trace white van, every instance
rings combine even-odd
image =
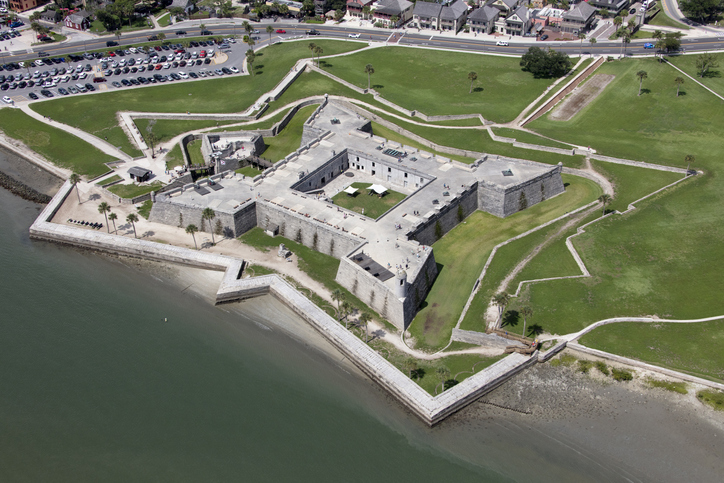
[[[506,41],[497,41],[496,44],[498,46],[507,46],[510,44]]]
[[[85,93],[87,89],[86,88],[83,84],[78,83],[74,86],[82,93]]]

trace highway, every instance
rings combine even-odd
[[[522,55],[530,46],[547,47],[573,55],[579,55],[582,51],[584,55],[618,55],[621,51],[621,42],[613,41],[601,41],[593,45],[584,40],[582,47],[580,41],[558,42],[554,41],[512,40],[508,46],[497,46],[494,41],[465,38],[455,38],[439,35],[422,35],[413,31],[395,30],[372,30],[334,26],[318,26],[293,22],[279,22],[271,24],[276,29],[286,29],[286,34],[272,34],[272,41],[304,35],[305,31],[313,28],[320,32],[322,37],[348,39],[350,33],[360,33],[359,41],[385,42],[395,32],[402,35],[399,44],[404,45],[487,53],[514,55]],[[11,61],[15,62],[38,58],[38,52],[45,52],[51,56],[62,56],[67,54],[95,50],[107,50],[106,41],[117,39],[109,36],[87,41],[70,42],[44,48],[36,47],[35,52],[12,55],[3,54],[0,58],[0,63]],[[119,43],[124,46],[146,42],[149,35],[156,35],[162,32],[166,35],[166,40],[175,41],[188,37],[198,37],[198,26],[179,27],[174,28],[149,30],[124,34]],[[685,38],[681,40],[682,51],[687,52],[724,50],[724,33],[718,37]],[[245,34],[243,28],[238,25],[211,24],[206,27],[215,36],[225,36]],[[653,51],[644,49],[645,39],[628,44],[626,49],[627,55],[650,55]],[[268,24],[253,24],[261,33],[257,34],[262,41],[268,40],[268,34],[264,30]],[[187,31],[188,35],[176,35],[176,31],[183,28]]]

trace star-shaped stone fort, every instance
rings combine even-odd
[[[405,328],[413,318],[435,279],[438,271],[431,244],[477,209],[500,217],[505,217],[564,192],[562,165],[553,166],[525,160],[485,156],[468,165],[374,136],[370,121],[337,102],[326,100],[304,124],[301,147],[254,178],[234,173],[238,167],[264,162],[257,157],[264,148],[263,133],[251,131],[205,134],[202,139],[202,153],[216,174],[207,179],[155,195],[150,220],[174,226],[191,223],[202,226],[202,210],[213,208],[226,236],[238,236],[257,226],[272,235],[281,235],[341,260],[335,280],[397,327]],[[369,196],[384,197],[386,192],[401,193],[402,200],[374,219],[334,202],[333,196]],[[360,190],[351,183],[371,185]]]

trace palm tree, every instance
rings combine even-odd
[[[255,52],[252,50],[248,50],[246,53],[246,59],[248,64],[250,65],[249,70],[252,74],[252,76],[254,75],[253,66],[256,56]]]
[[[338,288],[332,292],[331,296],[333,300],[337,302],[337,310],[338,320],[341,320],[341,303],[344,299],[344,295],[342,291]]]
[[[417,369],[417,363],[415,359],[411,357],[407,357],[402,363],[403,369],[407,374],[408,372],[409,377],[412,378],[412,372]]]
[[[502,292],[497,294],[493,297],[493,301],[498,307],[499,313],[499,317],[498,322],[502,321],[502,316],[505,309],[510,300],[510,296],[507,292]]]
[[[603,208],[602,215],[603,217],[605,215],[606,207],[606,205],[610,203],[612,199],[611,195],[604,193],[604,194],[600,195],[598,199],[602,204]]]
[[[269,45],[271,45],[271,38],[273,31],[274,33],[274,28],[270,25],[269,24],[266,28],[266,31],[269,35]]]
[[[318,46],[316,48],[315,46],[314,52],[317,56],[317,65],[319,68],[320,64],[320,55],[324,52],[322,47]]]
[[[632,34],[635,29],[637,25],[636,26],[636,21],[633,17],[628,21],[627,26],[628,29]]]
[[[157,35],[158,40],[163,42],[166,38],[166,37],[165,33],[162,32],[158,34]]]
[[[659,63],[663,62],[663,53],[665,49],[666,45],[666,43],[662,38],[655,43],[655,48],[656,48],[659,59]]]
[[[134,213],[130,213],[126,218],[127,223],[131,223],[134,231],[134,237],[137,238],[137,235],[135,227],[135,222],[138,222],[139,220],[138,216]]]
[[[369,321],[373,318],[366,312],[363,312],[359,317],[359,322],[364,326],[365,330],[365,343],[369,342],[368,341],[368,325]]]
[[[120,41],[122,35],[121,30],[115,30],[114,34],[117,39],[117,41]]]
[[[348,329],[348,324],[349,320],[348,316],[352,311],[352,306],[348,301],[344,300],[341,305],[342,314],[345,319],[345,328]]]
[[[677,92],[676,96],[678,97],[679,96],[680,86],[684,83],[684,79],[682,77],[678,76],[674,79],[674,81],[677,87]]]
[[[255,42],[252,36],[245,36],[244,42],[245,41],[249,47],[249,49],[253,51],[253,47],[255,44]]]
[[[625,31],[622,36],[622,38],[623,56],[625,57],[626,53],[626,48],[627,44],[631,42],[631,36],[629,32]]]
[[[116,225],[115,221],[118,217],[116,213],[111,212],[108,216],[108,219],[112,221],[114,226],[114,233],[118,232],[117,231]]]
[[[364,71],[368,76],[368,90],[370,90],[371,86],[371,75],[375,72],[373,67],[372,64],[367,64]]]
[[[202,23],[197,27],[200,29],[201,33],[202,32],[206,30],[206,25]]]
[[[202,211],[202,219],[209,221],[209,225],[211,228],[211,221],[216,217],[216,213],[215,212],[212,208],[208,207]],[[209,231],[211,231],[212,241],[212,245],[216,245],[215,244],[213,229]]]
[[[641,70],[636,73],[636,75],[640,81],[640,85],[638,95],[639,97],[641,94],[641,92],[643,80],[647,78],[647,72],[642,70]]]
[[[597,39],[594,37],[593,37],[589,39],[589,42],[591,46],[595,45],[597,43]],[[591,56],[593,55],[591,51]]]
[[[444,392],[445,388],[445,381],[449,379],[450,377],[450,371],[447,367],[441,366],[436,369],[436,372],[442,383],[442,392]]]
[[[477,80],[477,76],[478,77],[476,72],[471,72],[468,74],[468,78],[471,82],[469,93],[469,95],[472,91],[473,85],[475,80]]]
[[[198,249],[195,239],[195,233],[198,232],[198,228],[195,224],[191,224],[187,226],[185,230],[187,234],[191,234],[193,238],[194,242],[195,248]]]
[[[254,30],[252,26],[248,21],[244,21],[242,25],[245,31],[249,34],[253,33],[253,29]]]
[[[78,189],[77,185],[81,180],[81,176],[76,173],[72,173],[69,178],[69,180],[75,189],[77,194],[79,204],[81,203]]]
[[[106,221],[107,231],[110,232],[108,224],[108,218],[107,214],[111,211],[111,207],[108,203],[104,201],[104,202],[100,203],[98,207],[98,211],[99,213],[104,214]]]
[[[311,41],[308,45],[308,47],[313,54],[314,57],[314,51],[316,47],[316,44],[312,42]]]
[[[582,46],[583,40],[587,38],[586,34],[582,32],[579,32],[578,37],[580,40],[580,55],[582,58]]]
[[[655,30],[652,35],[652,38],[658,40],[660,40],[664,38],[664,34],[663,31],[659,30]]]
[[[695,162],[695,157],[692,155],[687,155],[685,156],[685,160],[687,163],[687,175],[690,168],[690,165]]]
[[[533,310],[528,306],[523,306],[520,310],[520,312],[524,319],[523,337],[524,336],[525,337],[527,321],[527,318],[532,316],[533,314]]]
[[[623,18],[619,15],[614,18],[613,22],[617,29],[621,26],[623,22]]]

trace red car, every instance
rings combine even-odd
[[[277,29],[276,32],[278,34],[285,34],[286,32],[286,30],[282,29]]]
[[[104,77],[94,77],[93,80],[94,83],[100,83],[105,82],[108,80]]]
[[[179,49],[175,50],[175,53],[185,53],[185,50],[183,49]]]
[[[114,57],[116,56],[115,52],[111,51],[108,52],[108,53],[110,57]]]

